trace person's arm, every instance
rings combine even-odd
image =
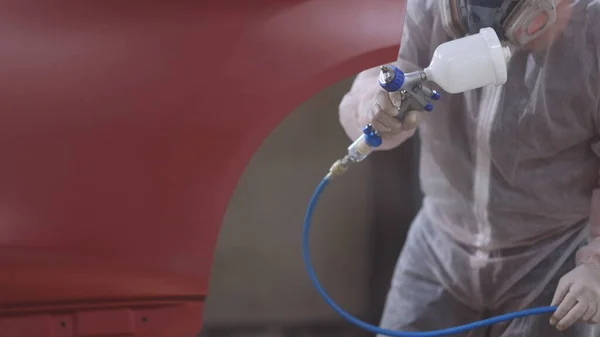
[[[600,187],[596,187],[592,193],[589,222],[588,224],[589,232],[588,244],[580,249],[576,255],[576,268],[563,276],[560,280],[551,305],[558,306],[550,321],[551,325],[556,325],[557,329],[562,331],[579,321],[592,324],[600,323]],[[596,143],[594,151],[600,157],[600,144]],[[600,180],[597,185],[600,186]]]
[[[428,65],[431,46],[431,39],[435,16],[435,1],[427,0],[408,0],[400,49],[396,65],[405,72],[415,71],[424,68]],[[371,122],[374,114],[373,110],[385,109],[388,102],[383,102],[383,92],[378,83],[379,67],[366,70],[358,74],[350,90],[341,101],[339,108],[339,116],[341,125],[351,140],[355,140],[361,135],[363,127]],[[383,144],[377,149],[382,150],[394,148],[402,143],[414,133],[414,128],[405,127],[388,137],[383,136]],[[418,117],[415,113],[407,115],[407,124],[418,124]]]
[[[598,187],[593,190],[591,199],[589,223],[588,222],[589,232],[589,239],[588,244],[580,249],[577,253],[576,261],[577,265],[588,264],[586,265],[591,265],[600,270],[600,187]],[[599,150],[595,151],[600,157],[600,144],[598,144]],[[600,186],[600,171],[599,176],[598,186]]]
[[[558,306],[550,321],[551,325],[556,325],[557,329],[563,331],[576,322],[583,322],[593,324],[600,324],[600,167],[596,187],[592,192],[590,203],[590,213],[588,221],[589,232],[587,244],[576,253],[576,267],[560,279],[551,306]],[[596,45],[596,68],[597,76],[600,77],[600,35],[597,28],[589,28],[593,39],[588,45]],[[588,9],[589,18],[600,17],[600,1],[595,1]],[[596,103],[596,128],[600,137],[600,96]],[[600,158],[600,140],[592,143],[592,151]]]

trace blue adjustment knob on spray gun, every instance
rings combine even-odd
[[[394,66],[391,65],[387,66],[382,66],[380,71],[379,82],[380,86],[385,90],[389,92],[395,92],[401,89],[405,82],[405,76],[403,72],[398,68]]]

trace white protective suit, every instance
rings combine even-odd
[[[550,305],[560,278],[581,263],[600,262],[600,192],[597,188],[600,163],[600,101],[600,0],[574,1],[572,16],[566,29],[552,47],[536,52],[521,50],[514,53],[509,65],[507,83],[501,87],[490,86],[462,94],[450,95],[433,85],[443,95],[418,128],[421,139],[420,179],[424,197],[422,208],[412,224],[391,284],[381,326],[390,330],[423,331],[445,328],[525,308]],[[435,48],[450,39],[443,27],[436,7],[438,0],[408,0],[407,11],[398,64],[405,72],[427,67]],[[370,69],[360,74],[340,104],[340,122],[351,139],[356,139],[368,120],[367,109],[375,92],[380,90],[377,81],[378,69]],[[600,336],[600,328],[579,322],[563,333],[549,324],[550,314],[522,319],[473,332],[464,336],[540,336]],[[384,142],[383,149],[393,148],[405,140],[408,136]]]

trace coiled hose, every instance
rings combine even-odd
[[[314,192],[308,205],[305,215],[302,234],[302,252],[306,270],[316,290],[329,306],[339,315],[352,324],[372,333],[396,337],[436,337],[453,335],[502,322],[528,316],[552,313],[556,310],[556,306],[550,306],[534,308],[506,314],[459,326],[439,330],[423,332],[405,332],[383,329],[360,320],[345,311],[338,305],[334,301],[325,291],[318,280],[310,258],[309,239],[312,217],[316,206],[323,191],[331,180],[328,175],[320,183]]]

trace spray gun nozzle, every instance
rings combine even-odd
[[[386,84],[389,83],[391,83],[394,79],[394,71],[388,66],[384,65],[380,67],[381,73]]]

